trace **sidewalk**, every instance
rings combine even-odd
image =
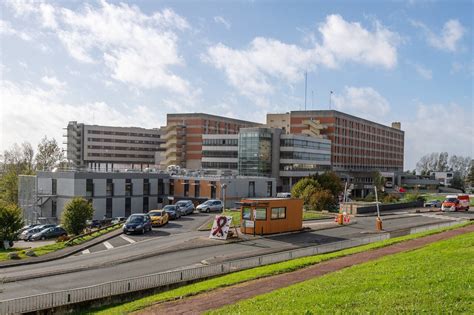
[[[363,263],[380,258],[384,256],[420,248],[434,242],[450,238],[461,234],[474,232],[474,225],[470,225],[465,227],[400,243],[386,247],[359,253],[344,257],[335,259],[317,264],[297,271],[251,281],[225,288],[215,290],[208,293],[199,294],[195,296],[179,300],[158,304],[137,312],[135,314],[198,314],[243,300],[250,298],[317,277],[354,265]]]
[[[55,260],[67,257],[83,251],[83,250],[101,243],[119,235],[123,233],[121,228],[118,229],[100,236],[91,240],[78,245],[67,247],[63,249],[40,256],[36,257],[27,258],[19,260],[9,260],[0,262],[0,268],[6,268],[10,267],[27,265]]]

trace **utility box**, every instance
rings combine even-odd
[[[303,199],[289,198],[250,198],[248,199],[242,199],[240,203],[241,209],[241,232],[245,234],[265,235],[285,232],[298,231],[302,229],[303,203]]]

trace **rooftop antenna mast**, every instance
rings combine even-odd
[[[311,93],[312,94],[311,97],[312,95],[311,102],[311,108],[314,109],[314,90],[312,90]]]
[[[307,102],[307,71],[305,71],[305,96],[304,101],[305,106],[304,108],[306,112],[307,106],[306,107]]]
[[[333,91],[330,91],[329,100],[329,110],[331,110],[331,106],[332,98]]]

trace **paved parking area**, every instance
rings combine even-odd
[[[166,225],[159,227],[154,227],[151,231],[144,234],[136,234],[120,235],[102,243],[85,250],[77,255],[88,254],[99,252],[106,250],[110,250],[115,248],[133,244],[144,241],[182,233],[196,230],[210,218],[213,214],[197,213],[196,212],[190,215],[184,216],[179,219],[170,221]]]

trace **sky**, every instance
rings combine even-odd
[[[0,2],[0,152],[16,143],[29,142],[35,147],[42,137],[55,137],[62,145],[64,129],[69,121],[116,126],[160,127],[166,123],[166,114],[177,112],[202,112],[265,123],[266,114],[305,109],[305,71],[307,75],[306,109],[335,109],[387,125],[399,120],[405,133],[405,169],[413,169],[420,157],[428,153],[445,151],[455,155],[474,156],[473,53],[473,1],[292,1],[288,0],[272,1],[111,1],[49,1],[5,0]]]

